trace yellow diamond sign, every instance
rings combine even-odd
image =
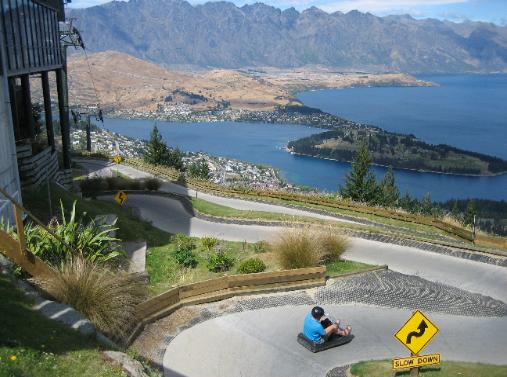
[[[117,164],[120,164],[122,160],[122,157],[120,155],[116,155],[113,157],[113,161]]]
[[[123,205],[125,201],[126,201],[128,197],[126,193],[122,191],[119,191],[114,197],[114,199],[118,204]]]
[[[414,354],[418,354],[438,332],[439,330],[420,310],[416,310],[411,317],[398,331],[394,336]]]

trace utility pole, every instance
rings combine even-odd
[[[88,152],[91,152],[91,117],[94,116],[96,121],[101,121],[103,124],[103,120],[102,109],[93,108],[83,111],[77,111],[71,110],[75,126],[77,126],[83,115],[87,117],[86,130],[86,148]]]

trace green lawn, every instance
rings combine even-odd
[[[503,377],[507,376],[507,365],[502,366],[498,366],[486,364],[459,362],[443,362],[439,365],[429,366],[420,368],[420,377]],[[391,361],[375,361],[361,362],[353,365],[351,369],[353,377],[377,377],[410,376],[409,370],[404,370],[393,373]]]
[[[0,275],[0,376],[4,377],[67,377],[84,376],[95,377],[112,377],[127,376],[120,369],[105,361],[101,355],[99,345],[94,341],[80,335],[76,332],[42,316],[30,309],[30,303],[24,295],[14,287],[6,277]]]
[[[279,213],[266,212],[262,211],[241,210],[217,204],[198,198],[192,198],[192,202],[193,208],[202,213],[214,216],[235,218],[239,219],[264,220],[291,222],[300,222],[323,223],[327,222],[315,218],[302,216],[295,216]]]
[[[339,261],[331,262],[326,264],[327,275],[330,277],[334,277],[345,274],[355,272],[365,271],[370,269],[375,266],[367,264],[352,261],[344,260],[337,260]]]

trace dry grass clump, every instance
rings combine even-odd
[[[59,270],[55,270],[53,275],[42,280],[34,281],[60,302],[71,306],[86,316],[100,331],[117,339],[124,339],[136,321],[136,306],[147,298],[147,286],[141,275],[129,273],[122,271],[113,271],[103,266],[88,261],[79,256],[68,259]]]
[[[346,251],[349,246],[349,242],[347,238],[337,234],[330,228],[316,231],[316,237],[317,247],[319,250],[321,263],[333,262],[340,259],[342,254]]]
[[[281,266],[286,269],[294,269],[315,266],[319,264],[338,260],[343,252],[348,248],[348,241],[342,236],[337,234],[331,229],[321,229],[309,227],[299,228],[283,229],[270,244],[271,249],[276,256]]]

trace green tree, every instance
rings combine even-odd
[[[474,222],[474,218],[476,214],[475,201],[471,200],[469,201],[468,201],[466,209],[463,218],[463,224],[466,226],[473,226]]]
[[[397,186],[396,187],[394,172],[391,166],[388,170],[379,184],[377,204],[387,207],[393,207],[397,206],[400,196],[400,192]]]
[[[345,185],[340,187],[339,191],[342,197],[365,203],[372,202],[377,198],[377,185],[374,174],[371,170],[370,165],[372,161],[372,158],[368,148],[366,140],[362,140],[359,144],[352,165],[352,170],[345,176]]]
[[[453,204],[451,211],[451,216],[455,219],[459,221],[463,220],[462,219],[461,212],[458,205],[458,201],[454,199]]]
[[[184,166],[183,163],[183,152],[178,148],[174,148],[176,149],[171,150],[168,152],[168,156],[166,160],[166,164],[180,171],[182,171]]]
[[[432,215],[433,213],[433,202],[430,193],[426,193],[423,198],[420,204],[419,211],[421,214],[428,215]]]
[[[405,210],[412,213],[415,212],[415,208],[416,202],[410,195],[408,191],[407,190],[405,194],[399,201],[399,206]]]
[[[169,150],[158,129],[156,125],[155,125],[152,130],[150,135],[150,139],[148,143],[148,149],[144,156],[144,160],[149,163],[157,165],[167,164],[169,159]]]
[[[209,179],[210,170],[207,162],[202,160],[201,161],[195,162],[190,165],[188,169],[188,173],[190,177],[204,179]]]

